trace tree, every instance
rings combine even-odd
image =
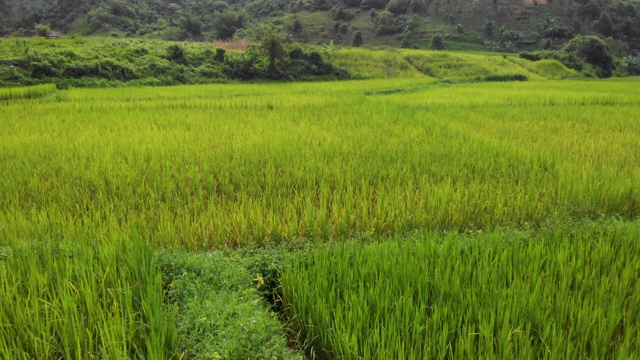
[[[434,35],[431,42],[431,46],[432,50],[443,50],[444,48],[444,46],[442,36],[438,35]]]
[[[181,64],[186,65],[187,62],[185,49],[181,46],[176,44],[177,45],[172,45],[167,48],[167,59],[174,62]]]
[[[597,75],[605,78],[611,76],[614,68],[614,63],[607,47],[603,40],[595,36],[586,36],[578,35],[567,43],[562,50],[563,53],[568,54],[574,53],[579,58],[585,62],[595,67]]]
[[[289,40],[289,36],[283,33],[281,26],[276,25],[271,22],[265,22],[263,23],[255,24],[249,29],[248,34],[249,39],[258,43],[261,51],[267,55],[269,64],[269,72],[273,75],[279,74],[277,67],[278,61],[282,59],[286,54],[284,46]]]
[[[222,63],[226,60],[225,59],[226,50],[221,48],[217,48],[216,51],[214,58],[215,61],[221,63]]]
[[[484,19],[483,23],[483,27],[484,33],[488,36],[492,36],[496,25],[494,20]]]
[[[47,24],[36,24],[34,28],[35,32],[38,36],[47,37],[51,30],[50,26]]]
[[[593,23],[593,28],[597,31],[602,35],[606,37],[615,35],[614,34],[613,25],[611,20],[609,16],[605,13],[602,13],[602,14],[598,20]]]
[[[245,14],[238,12],[228,11],[220,14],[216,14],[214,21],[214,26],[217,38],[225,40],[232,38],[238,30],[244,27],[245,23]]]
[[[294,24],[292,29],[295,34],[299,34],[302,32],[303,28],[303,26],[300,20],[295,20]]]
[[[352,41],[352,45],[356,47],[359,47],[363,45],[363,36],[361,32],[359,31],[355,33],[355,34]]]

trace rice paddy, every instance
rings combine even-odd
[[[215,319],[210,316],[183,315],[190,307],[170,302],[168,275],[150,249],[176,248],[191,251],[227,251],[231,249],[311,246],[312,250],[292,254],[283,265],[281,283],[285,312],[308,354],[337,359],[512,358],[633,358],[639,356],[638,222],[640,207],[640,92],[637,78],[600,81],[573,80],[494,83],[445,84],[428,75],[393,79],[316,83],[179,86],[170,88],[78,89],[59,91],[49,87],[30,89],[0,91],[0,205],[0,282],[3,287],[0,309],[0,354],[23,348],[14,358],[206,358],[233,358],[232,340],[198,335],[210,344],[194,343],[188,337],[203,329],[220,329],[220,323],[199,327],[171,327],[171,319]],[[246,274],[233,280],[254,294],[262,274]],[[270,350],[241,355],[290,354],[270,344]],[[237,327],[238,337],[248,339],[244,325]],[[282,338],[264,342],[284,347]],[[274,329],[266,319],[258,329]],[[242,290],[227,297],[245,299]],[[150,260],[138,265],[137,255]],[[99,323],[87,323],[88,313]],[[208,306],[216,310],[215,295]]]

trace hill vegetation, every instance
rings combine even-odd
[[[428,48],[432,46],[434,37],[442,40],[442,46],[452,49],[494,49],[508,52],[556,47],[579,34],[592,34],[615,39],[615,46],[626,52],[640,49],[639,8],[637,1],[578,0],[474,0],[199,0],[142,0],[133,2],[120,0],[0,0],[0,34],[35,34],[50,29],[77,35],[107,35],[119,37],[149,37],[171,40],[229,39],[240,34],[252,21],[270,19],[280,22],[298,41],[316,44],[333,40],[340,45],[386,45]]]

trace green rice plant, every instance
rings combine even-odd
[[[640,151],[640,125],[635,120],[640,104],[637,81],[539,81],[445,85],[426,78],[296,84],[209,85],[188,87],[69,90],[58,92],[53,99],[3,104],[0,131],[0,243],[8,239],[34,239],[85,238],[103,240],[135,231],[156,244],[198,249],[276,244],[299,238],[329,240],[392,236],[427,230],[488,230],[501,226],[545,226],[548,222],[607,217],[633,219],[640,215]]]
[[[470,236],[425,234],[410,238],[367,245],[346,243],[328,246],[300,256],[284,269],[281,279],[284,297],[291,318],[310,344],[308,351],[322,358],[351,359],[439,359],[444,358],[481,359],[500,359],[637,358],[640,354],[640,290],[636,276],[640,268],[640,222],[631,223],[611,222],[579,223],[537,232],[505,230]]]
[[[513,56],[508,56],[508,61],[515,63],[530,71],[547,79],[557,80],[578,77],[579,75],[575,70],[566,68],[563,64],[556,60],[549,59],[545,59],[537,61],[531,61]]]
[[[508,60],[511,56],[501,56],[493,54],[486,54],[482,55],[465,53],[449,52],[430,52],[410,50],[403,50],[404,58],[421,72],[427,75],[443,80],[472,81],[482,80],[487,77],[496,76],[514,76],[514,74],[527,77],[533,80],[540,80],[546,78],[541,74],[534,73]]]
[[[27,87],[7,88],[0,88],[0,101],[8,101],[20,99],[31,99],[40,98],[51,94],[56,91],[56,84],[47,84],[45,85],[40,85]]]
[[[335,53],[332,58],[332,62],[348,71],[349,73],[358,78],[387,78],[414,77],[422,75],[412,65],[404,60],[399,52],[387,50],[381,51],[374,51],[363,49],[352,48],[348,49],[343,49]]]
[[[151,248],[136,241],[114,241],[106,246],[82,242],[52,242],[48,241],[16,242],[0,249],[0,342],[0,357],[4,359],[85,359],[98,358],[121,359],[166,359],[175,357],[174,346],[177,331],[173,322],[175,315],[173,310],[164,306],[162,279],[154,260]]]

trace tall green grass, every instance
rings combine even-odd
[[[69,242],[28,241],[14,243],[10,246],[0,248],[0,359],[166,359],[176,357],[175,344],[177,330],[174,323],[175,313],[171,307],[165,307],[164,302],[162,278],[154,261],[152,249],[136,241],[128,242],[116,241],[106,246],[73,241]]]
[[[640,124],[635,120],[640,105],[637,82],[595,82],[575,81],[475,84],[454,86],[432,85],[422,79],[338,83],[213,86],[64,91],[51,100],[34,103],[15,102],[4,106],[0,123],[0,239],[65,238],[104,239],[116,234],[128,234],[132,228],[158,244],[204,249],[285,242],[295,238],[339,239],[390,236],[426,229],[473,230],[507,226],[543,225],[549,221],[616,216],[630,220],[640,215],[640,151]]]
[[[593,358],[628,359],[640,357],[640,288],[637,275],[640,270],[640,223],[596,222],[556,228],[535,233],[520,231],[495,232],[471,236],[426,234],[410,240],[387,241],[379,244],[343,244],[327,247],[302,256],[285,268],[281,277],[285,302],[289,307],[290,316],[310,342],[309,352],[322,358],[353,359],[580,359]]]
[[[51,94],[56,91],[56,84],[47,84],[45,85],[40,85],[27,87],[5,88],[0,88],[0,101],[7,101],[21,99],[33,99],[43,97]]]

